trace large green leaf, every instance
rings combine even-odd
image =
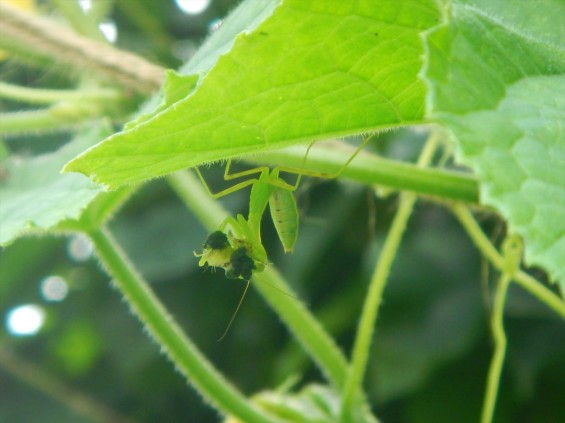
[[[199,73],[200,79],[186,97],[170,104],[152,117],[109,138],[69,163],[64,171],[78,171],[111,188],[163,175],[176,170],[208,162],[322,138],[360,133],[423,121],[425,89],[418,77],[422,64],[423,49],[420,34],[439,22],[439,14],[433,0],[382,1],[377,6],[374,0],[347,2],[339,0],[285,0],[265,21],[237,35],[229,53],[220,56],[211,49],[212,61],[201,53],[187,69]],[[233,20],[229,20],[226,28],[234,30]],[[179,78],[170,78],[169,83],[179,83]],[[225,49],[226,43],[216,43]],[[216,37],[225,38],[220,31]],[[253,0],[247,4],[259,3]]]
[[[565,52],[563,45],[564,34],[565,2],[558,0],[538,2],[515,2],[508,13],[508,2],[498,1],[453,6],[450,22],[428,36],[429,64],[426,73],[430,90],[430,115],[450,129],[457,146],[460,160],[474,168],[480,177],[482,202],[498,209],[508,222],[510,230],[524,237],[526,259],[529,264],[543,266],[553,278],[565,285],[565,133],[562,126],[565,121]]]
[[[73,174],[61,175],[60,170],[64,163],[77,154],[90,146],[100,138],[108,135],[109,131],[106,125],[99,125],[98,129],[89,131],[79,136],[56,152],[28,158],[16,156],[11,157],[1,164],[6,175],[4,180],[0,181],[0,245],[7,245],[15,239],[29,231],[45,230],[53,227],[63,220],[70,218],[78,218],[82,210],[103,190],[80,175]]]

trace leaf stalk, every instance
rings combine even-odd
[[[405,191],[409,191],[445,201],[459,201],[479,206],[479,183],[475,177],[467,173],[437,169],[423,168],[414,164],[388,159],[371,154],[362,152],[344,170],[340,177],[364,183]],[[272,165],[282,165],[297,168],[304,168],[324,174],[331,174],[340,170],[344,162],[344,157],[350,153],[344,152],[342,148],[316,145],[309,151],[305,165],[304,159],[306,152],[306,147],[294,147],[254,156],[248,159],[254,163]]]

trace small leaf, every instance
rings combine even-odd
[[[79,136],[56,152],[35,157],[26,158],[14,156],[2,163],[4,178],[0,183],[0,245],[7,245],[27,231],[34,229],[49,229],[68,218],[78,218],[82,210],[103,190],[79,175],[71,174],[61,175],[60,170],[62,165],[75,155],[105,136],[110,132],[106,126],[95,130],[90,130]]]
[[[333,390],[325,386],[316,384],[312,384],[304,387],[298,392],[264,391],[257,394],[252,397],[252,401],[261,408],[285,422],[316,423],[327,423],[340,421],[340,399],[338,394]],[[377,419],[371,414],[365,404],[359,402],[358,406],[355,410],[355,414],[349,421],[352,423],[377,423]],[[237,419],[229,416],[223,423],[242,423]]]
[[[67,164],[64,170],[81,172],[112,188],[166,174],[179,169],[228,158],[328,137],[362,133],[379,129],[421,122],[423,116],[425,89],[418,76],[422,63],[422,47],[420,33],[438,23],[439,15],[433,0],[406,0],[401,8],[394,2],[384,2],[377,8],[371,0],[351,2],[309,0],[286,0],[267,19],[250,32],[242,32],[237,36],[229,53],[207,63],[214,67],[204,72],[198,63],[186,68],[201,71],[196,88],[185,98],[140,124],[114,135]],[[232,27],[232,21],[228,19],[225,24],[228,29]],[[217,36],[222,38],[221,27]]]
[[[526,15],[531,8],[526,1],[513,4],[512,13],[494,19],[476,7],[454,6],[450,24],[433,32],[428,37],[430,62],[426,73],[431,93],[430,112],[433,117],[451,130],[457,145],[460,160],[474,168],[481,179],[481,199],[484,204],[494,207],[507,219],[510,231],[523,237],[525,244],[525,255],[527,263],[544,267],[565,289],[565,135],[563,128],[565,117],[565,53],[561,41],[546,33],[547,28],[562,28],[563,2],[548,0],[537,4],[535,14],[529,15],[534,22],[532,27],[524,28],[518,25],[527,25]],[[543,25],[536,23],[541,16],[545,20]]]
[[[187,76],[181,75],[169,69],[165,74],[164,90],[162,97],[154,97],[145,105],[137,118],[127,123],[123,129],[130,129],[150,119],[160,112],[166,109],[176,102],[189,95],[196,85],[198,81],[197,75]],[[161,100],[161,104],[156,104]]]

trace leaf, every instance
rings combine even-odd
[[[100,124],[96,130],[90,130],[79,136],[56,152],[35,157],[25,158],[14,156],[2,163],[3,170],[6,174],[0,184],[0,245],[7,245],[20,236],[33,229],[49,229],[68,218],[78,218],[82,210],[103,190],[79,175],[73,174],[60,175],[60,170],[62,165],[77,154],[98,140],[108,135],[110,129]]]
[[[461,161],[475,169],[481,180],[481,199],[484,204],[494,207],[507,219],[510,231],[521,235],[525,242],[525,257],[528,264],[541,266],[547,270],[551,277],[565,285],[565,134],[563,130],[565,119],[565,55],[562,42],[565,2],[549,1],[536,2],[535,14],[527,15],[533,10],[529,2],[520,2],[513,5],[511,13],[493,18],[477,7],[454,5],[449,25],[429,33],[429,65],[425,73],[430,91],[430,115],[451,130]],[[561,39],[549,34],[547,28],[561,28]],[[488,3],[491,10],[502,11],[502,1]],[[529,21],[525,16],[531,16],[533,24],[525,28]]]
[[[308,423],[327,423],[340,421],[340,399],[338,394],[331,389],[325,386],[317,384],[310,384],[301,389],[299,392],[288,392],[280,388],[274,391],[263,391],[256,394],[252,397],[252,402],[257,404],[261,408],[280,419],[277,421]],[[355,416],[348,421],[355,423],[377,423],[377,419],[372,415],[364,403],[359,402],[358,406],[355,410]],[[236,418],[229,416],[224,423],[241,423]],[[291,378],[288,382],[292,382]]]
[[[432,0],[406,0],[400,8],[396,2],[384,2],[378,7],[370,0],[352,2],[309,0],[286,0],[254,30],[238,34],[229,53],[207,62],[212,68],[204,70],[204,65],[196,63],[187,67],[202,72],[196,88],[185,98],[172,104],[154,117],[109,138],[67,164],[64,170],[81,172],[113,189],[122,185],[160,176],[179,169],[250,153],[255,153],[323,138],[353,134],[421,122],[423,117],[425,92],[423,83],[418,79],[423,49],[419,34],[439,22],[439,14]],[[225,25],[231,29],[233,21],[227,20]]]

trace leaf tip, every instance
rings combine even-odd
[[[80,173],[84,175],[85,176],[89,177],[91,176],[88,170],[85,169],[81,164],[80,156],[75,158],[74,158],[66,163],[60,171],[60,174],[73,173]]]
[[[79,156],[66,163],[60,171],[60,174],[79,173],[90,179],[93,184],[100,186],[106,191],[112,191],[117,189],[121,186],[111,184],[101,180],[97,174],[91,170],[85,167],[83,163],[81,163],[81,157]]]

